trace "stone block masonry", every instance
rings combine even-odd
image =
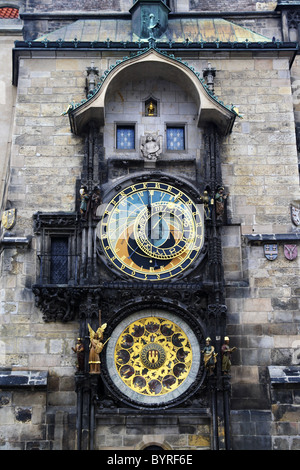
[[[299,421],[300,415],[300,371],[298,366],[270,366],[268,369],[271,383],[272,417],[272,437],[274,450],[300,450],[300,440],[299,436],[300,430],[300,425]]]
[[[206,450],[210,449],[210,419],[199,416],[157,416],[155,417],[147,415],[143,416],[138,416],[124,417],[120,416],[102,417],[99,416],[97,420],[97,431],[96,435],[97,449],[102,450],[109,450],[117,448],[120,450],[141,450],[150,445],[159,445],[165,450]],[[143,429],[142,435],[140,430]]]
[[[213,5],[209,0],[189,0],[190,10],[193,11],[215,11],[228,12],[233,11],[232,3],[228,0],[219,0],[215,1]],[[273,11],[275,8],[277,3],[272,0],[262,0],[260,3],[255,0],[236,0],[234,7],[234,11],[248,11]]]
[[[12,203],[23,193],[23,201],[18,200],[18,204],[21,209],[19,222],[27,225],[31,224],[32,211],[34,207],[44,211],[57,210],[74,211],[74,192],[76,179],[80,173],[80,167],[82,160],[82,148],[78,144],[79,140],[70,133],[67,118],[61,115],[71,101],[82,98],[82,76],[84,72],[76,70],[76,66],[74,62],[72,72],[60,69],[61,63],[57,65],[54,60],[44,62],[43,71],[37,72],[39,60],[30,64],[30,70],[25,66],[20,78],[16,110],[18,116],[13,149],[12,164],[18,168],[18,173],[15,177],[15,190],[12,196]],[[51,199],[48,194],[52,193]]]
[[[35,0],[31,0],[27,7],[29,11],[58,11],[71,11],[69,10],[78,11],[83,10],[82,3],[78,0],[72,0],[68,2],[64,0],[52,0],[50,3],[44,4]],[[101,10],[120,11],[120,0],[101,0]],[[84,7],[84,11],[99,11],[99,2],[96,0],[86,0]]]
[[[288,60],[283,56],[246,53],[242,57],[229,53],[208,57],[216,71],[216,93],[226,103],[235,103],[244,119],[237,118],[232,133],[223,140],[220,148],[224,184],[230,193],[228,201],[228,225],[224,229],[224,242],[223,246],[228,316],[227,330],[232,346],[239,347],[232,359],[232,408],[234,448],[295,448],[298,444],[294,430],[299,427],[296,411],[299,404],[298,392],[275,391],[282,394],[281,407],[277,406],[275,396],[271,408],[268,396],[270,381],[267,367],[276,364],[297,365],[299,344],[297,340],[299,317],[299,259],[291,262],[284,258],[282,243],[277,259],[271,262],[265,258],[262,243],[248,243],[244,235],[259,233],[288,233],[294,230],[290,216],[290,202],[299,199],[298,163],[295,134],[294,103],[290,81]],[[43,321],[41,312],[36,308],[31,288],[36,279],[38,247],[34,236],[31,249],[14,247],[3,251],[1,255],[2,282],[1,301],[1,366],[5,368],[48,372],[48,393],[38,387],[19,393],[28,378],[19,371],[3,376],[1,388],[1,410],[4,425],[1,429],[1,444],[3,448],[74,448],[76,400],[74,383],[75,359],[72,351],[78,332],[78,322],[49,324]],[[68,118],[62,115],[70,102],[80,102],[85,96],[84,83],[86,67],[90,66],[91,57],[74,52],[71,57],[23,58],[21,62],[12,145],[12,168],[8,199],[17,210],[16,236],[33,236],[33,213],[38,212],[74,212],[76,200],[76,182],[81,176],[84,151],[82,139],[71,134]],[[184,121],[193,131],[187,134],[190,152],[201,166],[204,150],[203,130],[196,128],[196,110],[190,99],[177,85],[168,86],[152,77],[144,88],[136,82],[124,83],[107,104],[107,133],[104,140],[105,158],[114,157],[114,128],[116,119],[132,120],[133,109],[139,135],[152,130],[164,131],[165,119]],[[208,418],[174,417],[167,422],[159,418],[97,417],[95,447],[101,449],[142,447],[155,442],[171,449],[207,449],[210,445],[210,424]],[[147,124],[136,102],[148,96],[147,86],[155,88],[164,115],[157,118],[155,130]],[[123,56],[120,51],[112,56],[93,51],[93,60],[101,73]],[[192,165],[177,169],[174,158],[165,171],[195,181]],[[207,56],[200,53],[190,61],[199,73],[207,64]],[[256,3],[247,2],[249,8],[256,8]],[[243,9],[247,4],[241,1],[238,5]],[[275,427],[275,439],[269,434]],[[190,60],[187,52],[182,60]],[[283,415],[288,423],[282,422]]]
[[[68,411],[56,411],[55,407],[51,406],[51,402],[48,395],[54,387],[49,378],[47,371],[21,370],[7,370],[0,370],[0,450],[39,450],[74,449],[75,429],[75,415]],[[60,400],[60,406],[64,403]]]

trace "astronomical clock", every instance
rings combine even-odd
[[[207,337],[218,338],[222,336],[226,311],[224,304],[221,250],[221,235],[222,223],[218,220],[215,201],[220,181],[214,181],[209,173],[199,178],[195,170],[195,182],[161,171],[159,159],[154,170],[141,172],[139,160],[130,162],[132,171],[116,179],[109,177],[109,166],[103,163],[103,175],[100,174],[98,187],[93,188],[100,165],[95,166],[93,180],[89,175],[88,162],[96,158],[95,153],[89,154],[91,148],[97,149],[99,138],[96,129],[92,127],[86,147],[87,154],[84,160],[83,175],[77,187],[80,195],[77,214],[37,214],[35,221],[36,232],[41,234],[41,247],[45,249],[50,246],[53,253],[50,264],[45,266],[43,273],[46,285],[33,286],[37,301],[43,310],[47,321],[80,319],[78,336],[84,347],[84,359],[79,359],[76,380],[78,395],[78,414],[85,419],[85,406],[89,408],[90,417],[97,421],[97,416],[142,413],[176,413],[205,415],[209,421],[210,402],[212,382],[204,358]],[[88,447],[84,439],[84,428],[88,425],[92,436],[94,424],[82,424],[80,448]],[[56,272],[58,278],[51,277],[56,262],[61,268]],[[105,324],[104,335],[98,339],[98,328]],[[217,138],[213,130],[206,147]],[[60,263],[71,253],[69,265]],[[221,173],[205,165],[214,176]],[[49,259],[49,252],[44,252],[40,259]],[[219,147],[213,144],[209,156]],[[123,163],[118,161],[115,172]],[[220,160],[214,157],[213,164]]]
[[[168,182],[150,179],[146,181],[125,184],[103,207],[102,217],[97,229],[97,234],[101,247],[102,259],[106,265],[123,283],[136,281],[137,290],[128,310],[128,315],[124,315],[112,324],[109,340],[107,344],[103,375],[109,387],[125,402],[134,406],[149,408],[172,405],[181,401],[189,395],[193,385],[201,370],[201,349],[199,338],[187,312],[179,314],[174,308],[170,309],[168,299],[164,304],[158,297],[154,300],[151,286],[163,286],[168,297],[168,280],[174,283],[195,263],[201,259],[205,236],[203,210],[203,205],[196,203],[186,190]],[[126,290],[123,294],[123,300],[126,304]]]
[[[168,123],[162,107],[155,99],[155,112],[148,112],[148,98],[143,98],[140,117],[153,126],[153,134],[145,136],[139,135],[139,123],[122,123],[122,113],[115,122],[117,114],[104,122],[102,89],[68,111],[72,131],[84,138],[84,155],[81,174],[76,187],[76,211],[72,213],[36,213],[34,219],[34,230],[39,238],[40,282],[33,286],[37,304],[42,310],[47,321],[79,321],[76,380],[79,448],[90,448],[86,438],[86,429],[92,437],[98,417],[150,413],[204,415],[210,420],[209,412],[212,386],[216,397],[220,386],[208,379],[212,377],[204,359],[207,337],[213,338],[219,358],[220,342],[225,330],[224,286],[221,243],[224,202],[221,168],[219,124],[225,135],[233,123],[232,112],[218,103],[209,106],[200,80],[194,98],[204,116],[196,123],[194,102],[186,124]],[[118,84],[128,78],[122,66],[149,53],[153,64],[157,60],[157,71],[168,80],[171,67],[177,75],[179,60],[155,50],[149,50],[120,62],[101,78],[107,81],[107,98],[114,95],[113,73],[120,73]],[[186,74],[195,73],[183,63],[180,67],[186,84],[186,95],[192,82]],[[204,120],[213,115],[216,124]],[[214,418],[214,433],[219,432]],[[216,416],[214,401],[211,414]],[[153,84],[158,79],[152,72]],[[137,64],[133,61],[132,73]],[[161,69],[162,61],[167,61]]]
[[[108,204],[103,216],[99,234],[104,252],[111,265],[121,273],[137,280],[148,281],[161,281],[173,278],[185,271],[198,257],[204,242],[204,225],[202,212],[186,193],[169,184],[153,181],[149,181],[128,186],[118,193]]]

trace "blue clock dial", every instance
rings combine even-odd
[[[137,279],[154,281],[170,279],[186,270],[198,257],[204,242],[204,227],[201,206],[197,206],[187,194],[173,186],[165,183],[151,181],[131,185],[121,191],[109,202],[104,213],[100,228],[100,237],[104,253],[114,267],[121,272]]]

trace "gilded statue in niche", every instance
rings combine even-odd
[[[154,116],[156,113],[156,109],[153,102],[151,101],[149,104],[148,108],[147,106],[147,116]]]
[[[8,209],[3,212],[1,220],[2,226],[4,229],[9,230],[14,227],[14,226],[16,222],[16,209]]]

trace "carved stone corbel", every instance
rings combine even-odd
[[[45,322],[51,322],[60,321],[65,322],[73,320],[76,315],[76,304],[80,296],[79,292],[71,287],[64,287],[52,286],[54,287],[34,285],[32,289],[35,296],[35,305],[43,312],[43,318]]]

